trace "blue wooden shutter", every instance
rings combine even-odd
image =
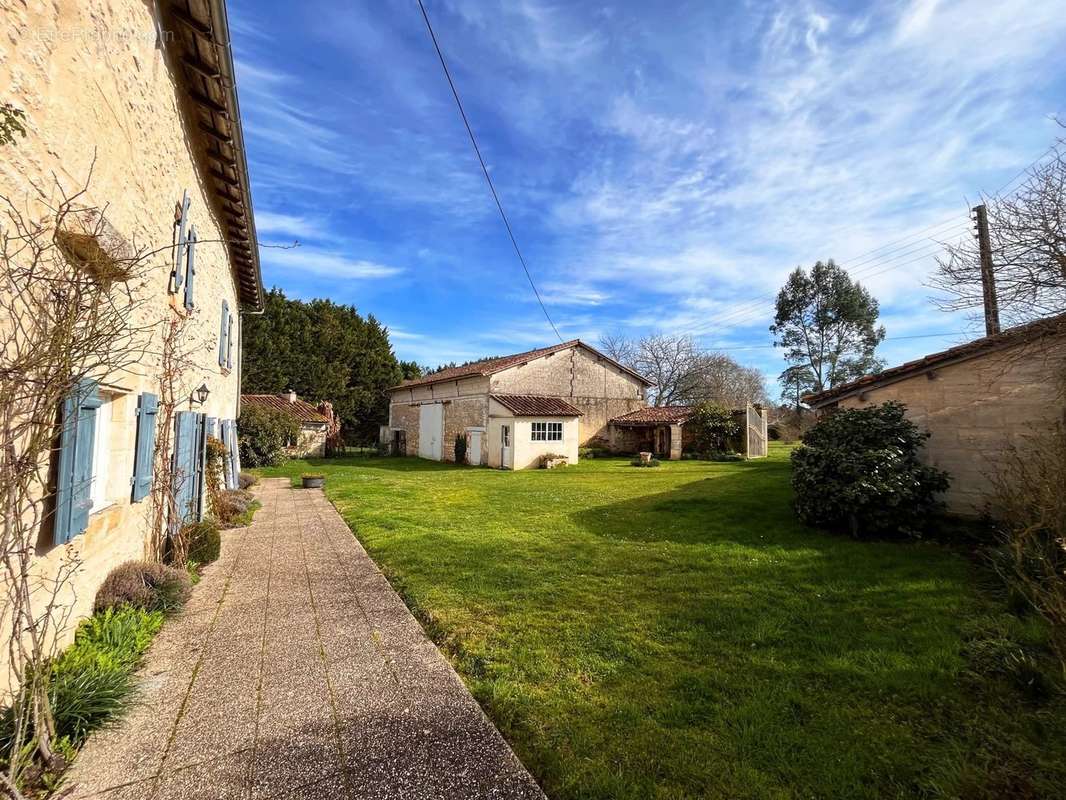
[[[178,236],[172,278],[175,293],[182,285],[182,270],[187,242],[186,235],[186,226],[188,218],[188,212],[191,200],[186,189],[183,196],[178,223]]]
[[[208,416],[206,421],[207,429],[207,435],[213,438],[218,438],[217,427],[218,418]]]
[[[236,434],[233,420],[225,420],[222,422],[224,438],[224,443],[226,448],[225,471],[224,469],[226,488],[229,489],[236,488],[236,478],[233,469],[233,451],[236,445]]]
[[[191,226],[188,238],[187,253],[186,278],[184,300],[184,307],[188,310],[194,309],[194,304],[195,255],[198,238],[195,226]]]
[[[63,402],[54,527],[54,543],[63,544],[86,529],[92,504],[91,492],[93,475],[93,450],[97,409],[101,405],[96,382],[83,379]]]
[[[150,493],[154,470],[154,452],[158,406],[158,397],[151,393],[142,393],[138,399],[134,472],[132,480],[132,502],[138,502]]]
[[[233,344],[234,340],[233,331],[234,315],[229,315],[229,327],[227,333],[227,341],[226,364],[226,369],[232,369],[233,363],[232,358]]]
[[[223,299],[219,341],[219,353],[218,362],[220,366],[224,367],[227,365],[229,322],[230,316],[228,302]]]
[[[193,461],[194,480],[193,485],[194,498],[190,509],[193,515],[192,520],[199,521],[203,519],[204,505],[204,486],[206,459],[206,415],[198,412],[195,416],[195,431]]]
[[[195,486],[196,473],[195,460],[196,413],[192,412],[177,412],[176,419],[173,482],[172,488],[177,512],[176,526],[193,519],[192,506],[196,499]]]

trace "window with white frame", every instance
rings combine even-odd
[[[562,435],[563,423],[559,422],[532,422],[532,433],[531,437],[532,441],[562,441]]]

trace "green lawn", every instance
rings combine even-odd
[[[805,529],[791,515],[787,450],[777,446],[769,459],[742,463],[668,462],[658,469],[636,469],[619,459],[589,461],[560,470],[511,473],[408,459],[359,459],[291,463],[263,474],[297,477],[309,468],[327,474],[327,494],[457,668],[472,691],[552,798],[670,798],[1061,797],[1066,790],[1066,704],[1060,695],[1034,700],[1004,668],[1017,644],[1043,658],[1044,629],[1037,619],[1015,617],[971,560],[933,543],[862,543]]]

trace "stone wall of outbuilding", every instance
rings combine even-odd
[[[983,508],[990,485],[989,474],[996,468],[1009,444],[1025,449],[1028,437],[1042,435],[1054,424],[1063,422],[1066,411],[1061,381],[1066,373],[1066,336],[1048,338],[1039,344],[1020,345],[980,357],[910,375],[904,379],[841,399],[838,408],[860,408],[892,400],[905,403],[909,418],[932,433],[923,451],[927,462],[949,472],[952,485],[945,497],[949,510],[964,515],[977,515]]]

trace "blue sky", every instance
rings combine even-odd
[[[830,256],[847,266],[878,296],[889,338],[878,352],[892,364],[965,340],[972,323],[937,311],[927,286],[935,244],[914,234],[949,240],[967,234],[966,211],[981,191],[994,192],[1053,143],[1066,94],[1061,48],[1066,29],[1061,0],[1010,3],[910,2],[869,4],[784,2],[579,3],[532,0],[428,0],[427,6],[487,162],[549,311],[564,337],[594,342],[605,331],[690,333],[775,377],[784,364],[768,343],[773,295],[791,269]],[[522,350],[554,342],[511,249],[413,0],[343,3],[230,0],[230,16],[260,242],[302,242],[297,250],[262,249],[264,280],[298,298],[327,297],[373,314],[390,327],[398,356],[430,364]]]

